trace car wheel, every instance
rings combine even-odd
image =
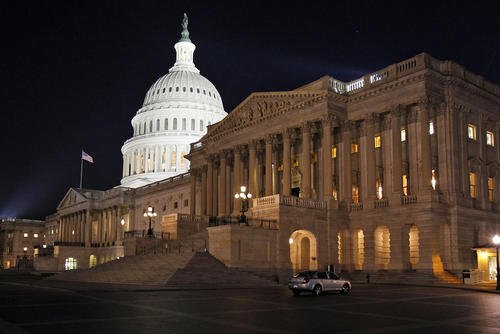
[[[316,296],[320,296],[322,293],[322,287],[320,285],[316,285],[313,290],[313,294]]]
[[[346,295],[350,293],[350,286],[348,284],[344,284],[342,287],[341,292],[342,295]]]
[[[296,296],[300,295],[301,291],[296,289],[294,289],[292,290],[294,295]]]

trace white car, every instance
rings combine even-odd
[[[311,292],[315,295],[318,296],[327,291],[337,291],[344,295],[349,294],[351,290],[351,285],[350,281],[342,279],[340,276],[332,272],[322,271],[303,271],[296,274],[291,278],[289,279],[288,286],[290,290],[292,290],[294,295],[298,295],[303,291]]]

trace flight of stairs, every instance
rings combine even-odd
[[[196,288],[201,289],[224,288],[262,288],[266,287],[277,286],[277,284],[271,280],[263,278],[236,268],[228,268],[221,262],[207,252],[197,252],[190,260],[184,268],[179,268],[175,273],[168,281],[166,286],[170,288]]]
[[[87,282],[125,284],[157,285],[160,286],[164,285],[177,269],[184,267],[195,253],[191,252],[182,252],[184,253],[153,254],[130,256],[124,257],[95,267],[90,269],[83,269],[66,271],[47,278],[51,280],[76,281]]]

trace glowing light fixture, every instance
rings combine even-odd
[[[496,290],[499,291],[500,291],[500,273],[499,256],[499,252],[500,240],[500,236],[499,236],[496,234],[492,239],[492,240],[496,247],[496,257],[497,273],[496,277],[497,279]]]
[[[293,244],[294,240],[291,238],[289,238],[289,244]]]

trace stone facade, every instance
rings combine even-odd
[[[232,197],[245,184],[254,196],[250,216],[277,220],[278,232],[268,231],[268,241],[278,238],[274,256],[277,269],[310,269],[332,265],[347,270],[376,270],[459,271],[477,266],[472,247],[485,242],[500,229],[498,225],[499,135],[499,115],[500,88],[450,61],[439,61],[426,54],[419,55],[348,83],[325,77],[292,91],[284,92],[253,93],[219,123],[209,127],[207,135],[190,147],[191,172],[202,176],[191,180],[191,189],[201,192],[202,198],[191,206],[191,214],[224,217],[237,214],[241,204]],[[221,229],[231,240],[213,237],[215,232],[210,231],[211,248],[220,259],[233,263],[234,256],[227,248],[212,244],[214,240],[230,246],[231,252],[239,241],[246,242],[245,249],[259,257],[261,236],[253,247],[248,244],[255,232],[249,227],[247,234]]]

